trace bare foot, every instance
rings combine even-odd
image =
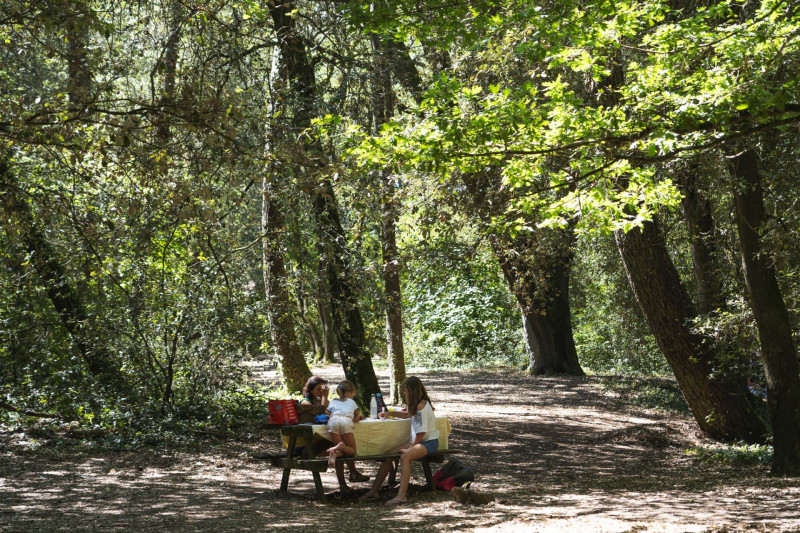
[[[387,505],[397,505],[407,503],[408,499],[401,499],[398,497],[396,497],[386,502]]]
[[[361,501],[370,500],[374,500],[379,498],[378,493],[370,491],[357,498]]]
[[[327,452],[329,453],[337,451],[344,446],[344,443],[342,441],[334,446],[328,449]]]
[[[336,459],[338,455],[338,452],[334,451],[329,451],[328,465],[330,468],[334,468],[335,466]]]

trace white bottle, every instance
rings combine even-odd
[[[370,418],[375,419],[378,417],[377,408],[377,402],[375,394],[372,394],[371,400],[370,403]]]

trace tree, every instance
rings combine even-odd
[[[305,40],[297,29],[293,15],[294,7],[292,3],[268,6],[281,50],[280,76],[284,87],[284,95],[291,99],[292,133],[306,139],[297,146],[303,166],[310,175],[306,175],[302,185],[310,191],[312,209],[317,226],[320,245],[320,255],[324,257],[328,282],[331,292],[332,315],[343,366],[346,377],[354,383],[359,391],[362,403],[367,405],[371,394],[380,390],[369,353],[366,349],[363,323],[348,267],[348,253],[345,234],[340,220],[335,194],[329,177],[325,175],[326,161],[317,138],[303,134],[312,127],[312,120],[316,115],[316,85],[314,71],[308,59]]]
[[[734,181],[734,191],[736,220],[741,248],[742,266],[748,293],[758,329],[767,380],[768,400],[772,422],[775,453],[773,472],[779,475],[800,475],[800,368],[792,336],[792,327],[782,293],[778,284],[776,268],[769,263],[759,235],[766,221],[758,159],[755,150],[747,149],[732,156],[731,164]]]

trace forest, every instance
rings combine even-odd
[[[710,439],[769,447],[772,475],[800,476],[800,369],[797,348],[800,248],[800,4],[786,0],[289,0],[0,0],[0,429],[9,432],[35,424],[75,424],[124,449],[170,435],[222,431],[236,420],[265,418],[266,400],[298,393],[316,365],[340,365],[344,376],[356,384],[361,405],[381,389],[379,373],[388,372],[382,393],[394,403],[402,403],[400,384],[412,368],[473,373],[495,368],[531,377],[602,376],[673,380],[697,430]],[[255,361],[276,367],[280,383],[254,384],[248,365]]]

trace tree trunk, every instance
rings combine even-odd
[[[529,355],[528,372],[534,375],[552,375],[557,374],[584,375],[578,359],[572,332],[569,299],[569,279],[571,259],[571,247],[574,240],[572,227],[561,230],[550,230],[549,243],[542,245],[536,242],[537,237],[529,233],[521,233],[513,241],[505,237],[492,238],[492,246],[508,283],[518,302],[522,315]],[[540,239],[545,230],[538,230]]]
[[[753,443],[764,441],[768,431],[748,401],[746,388],[741,380],[731,378],[720,372],[713,341],[692,331],[691,322],[696,315],[694,307],[680,280],[656,222],[646,222],[641,226],[626,233],[615,231],[616,241],[631,287],[657,342],[673,371],[686,401],[701,429],[714,438],[725,439],[738,439]]]
[[[345,233],[341,224],[332,186],[328,178],[323,178],[312,194],[312,204],[320,238],[328,269],[327,275],[331,293],[331,312],[342,364],[346,377],[355,384],[359,392],[362,405],[368,405],[372,393],[381,392],[370,355],[366,347],[366,340],[364,327],[352,281],[354,279],[349,267]]]
[[[697,295],[697,311],[701,314],[708,314],[723,307],[722,285],[716,260],[716,247],[714,241],[714,226],[710,201],[707,195],[703,193],[698,186],[697,165],[693,164],[679,181],[680,190],[683,194],[682,203],[683,212],[691,242],[691,250],[693,262],[693,274]]]
[[[736,220],[740,241],[742,264],[745,280],[759,334],[766,377],[767,399],[772,420],[774,453],[773,474],[795,476],[800,475],[800,368],[792,338],[791,321],[777,279],[776,269],[763,249],[760,239],[759,232],[766,220],[757,155],[751,150],[746,150],[732,159],[732,169],[735,180],[734,191],[736,210]]]
[[[323,356],[323,348],[318,328],[314,322],[309,316],[309,311],[305,297],[299,297],[300,312],[304,325],[304,330],[307,334],[310,345],[314,354],[312,362],[315,364],[319,363]]]
[[[400,260],[396,240],[396,230],[397,210],[394,185],[391,173],[386,170],[377,173],[382,193],[381,204],[382,273],[386,303],[386,321],[387,355],[390,372],[390,381],[389,402],[396,405],[402,402],[402,384],[405,380],[406,376],[402,323],[402,297],[400,279]],[[379,36],[372,34],[371,38],[373,53],[372,95],[374,134],[379,135],[381,126],[392,118],[395,98],[392,87],[389,54],[390,44],[381,40]],[[411,60],[407,53],[395,57],[396,64]],[[406,69],[406,77],[411,80],[416,72],[416,68]],[[394,52],[399,51],[396,45]]]
[[[529,355],[528,372],[537,375],[551,375],[555,374],[584,375],[577,356],[572,329],[569,299],[569,280],[574,240],[573,226],[560,230],[547,230],[537,229],[532,232],[523,231],[513,238],[506,233],[492,235],[490,241],[494,253],[498,260],[506,280],[520,307]],[[461,176],[474,208],[488,232],[491,227],[492,218],[503,213],[510,200],[502,185],[498,168]]]
[[[336,348],[336,339],[330,307],[330,292],[327,282],[327,267],[320,270],[320,277],[324,284],[324,291],[320,296],[318,300],[317,305],[322,330],[323,360],[326,364],[334,362],[334,355]]]
[[[161,112],[156,119],[156,137],[163,143],[171,139],[169,111],[175,104],[175,94],[180,41],[183,15],[181,3],[173,0],[170,5],[170,23],[169,34],[165,43],[162,58],[164,65],[164,74],[162,91],[158,106]]]
[[[262,190],[263,200],[262,209],[263,269],[267,306],[267,311],[272,345],[280,365],[280,370],[287,388],[293,392],[300,392],[311,373],[296,340],[291,302],[289,296],[283,249],[284,229],[284,218],[278,206],[274,181],[276,177],[272,172],[268,172],[263,179]]]
[[[324,257],[331,294],[331,311],[340,355],[346,377],[356,385],[363,405],[368,405],[370,395],[380,391],[370,355],[367,350],[363,323],[352,284],[353,277],[348,266],[348,253],[345,233],[340,221],[335,195],[329,177],[321,176],[315,182],[310,175],[305,182],[310,190],[312,207],[320,241],[321,255]],[[309,60],[304,40],[297,30],[292,12],[296,9],[293,2],[269,4],[269,9],[277,34],[281,65],[282,94],[291,110],[293,133],[305,140],[298,147],[306,161],[305,166],[312,172],[323,172],[324,160],[318,140],[308,135],[300,135],[311,127],[316,105],[314,69]]]

